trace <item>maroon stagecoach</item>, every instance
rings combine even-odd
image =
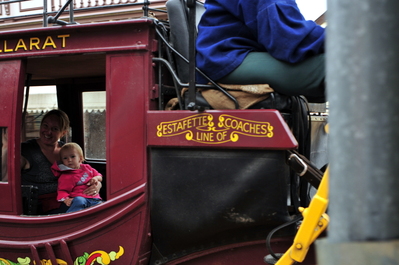
[[[186,10],[176,7],[183,2],[170,0],[168,4],[169,22],[147,17],[126,21],[76,25],[63,25],[20,31],[0,32],[0,126],[2,133],[2,181],[0,185],[0,264],[257,264],[264,264],[264,257],[272,252],[284,253],[291,244],[297,229],[298,206],[307,206],[309,184],[298,176],[287,164],[287,150],[296,150],[309,157],[309,119],[306,104],[302,98],[285,96],[274,93],[246,109],[215,109],[194,89],[188,60],[190,56],[188,37],[189,28],[185,22]],[[20,146],[27,116],[24,101],[29,101],[29,87],[56,86],[57,106],[68,114],[71,120],[71,140],[85,147],[104,144],[104,157],[86,157],[86,161],[104,175],[104,180],[101,194],[105,202],[97,206],[69,214],[47,215],[35,215],[36,187],[21,187],[20,172]],[[85,129],[83,95],[87,92],[102,92],[105,96],[103,139],[94,138],[93,131]],[[210,81],[210,85],[196,86],[203,90],[212,89],[221,92],[237,107],[234,94]],[[169,100],[177,102],[174,110],[164,110]],[[315,264],[314,257],[310,255],[304,264]],[[176,22],[172,17],[183,15]],[[274,235],[265,240],[271,231]]]

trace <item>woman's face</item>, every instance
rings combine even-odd
[[[61,131],[61,129],[58,117],[54,115],[50,115],[44,120],[43,121],[40,128],[40,139],[43,143],[48,144],[53,144],[57,142],[61,137],[65,135],[66,131]]]

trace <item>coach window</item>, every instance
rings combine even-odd
[[[84,145],[85,155],[86,159],[91,159],[106,160],[106,91],[97,91],[95,92],[83,92],[82,94],[84,115],[83,119],[84,125]]]
[[[26,112],[24,116],[24,125],[22,129],[22,141],[26,141],[30,139],[37,138],[39,137],[40,125],[42,119],[45,114],[52,109],[58,109],[56,90],[56,86],[31,86],[29,90],[29,94],[27,107]],[[61,140],[66,140],[65,138]],[[23,97],[26,98],[26,95]]]
[[[8,151],[7,153],[8,147],[7,148],[8,144],[7,128],[5,127],[0,127],[1,136],[0,143],[1,148],[0,159],[1,163],[0,168],[1,168],[0,177],[0,181],[3,182],[7,182],[8,180],[7,163],[7,159]]]

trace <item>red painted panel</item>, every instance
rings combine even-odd
[[[148,116],[147,131],[148,145],[153,146],[183,146],[206,147],[243,148],[278,149],[294,149],[298,145],[296,140],[279,112],[275,110],[237,110],[223,111],[213,110],[211,111],[198,112],[186,111],[149,111]]]
[[[114,51],[147,49],[149,46],[148,29],[153,21],[146,19],[141,19],[122,22],[113,22],[82,25],[72,25],[60,27],[50,27],[27,31],[23,32],[19,31],[0,33],[0,59],[31,56],[64,54],[94,52],[104,52],[112,50]]]
[[[51,253],[56,258],[63,260],[72,264],[79,259],[81,264],[87,264],[82,262],[86,258],[80,258],[86,252],[91,256],[100,253],[106,264],[136,264],[140,256],[141,240],[146,234],[145,225],[147,221],[145,206],[146,202],[144,194],[146,188],[143,184],[135,190],[96,206],[82,211],[66,214],[47,216],[26,217],[16,216],[0,216],[0,260],[6,259],[17,263],[17,258],[34,260],[37,258],[36,264],[43,264],[38,260],[49,259]],[[111,252],[119,252],[118,256],[110,255],[111,260],[108,259]],[[36,249],[33,253],[32,248]]]
[[[18,60],[13,61],[4,61],[0,62],[0,114],[0,127],[7,127],[8,141],[8,165],[8,183],[0,183],[0,212],[11,214],[19,213],[23,210],[21,208],[22,202],[21,203],[20,175],[19,160],[15,160],[15,157],[19,157],[20,149],[20,125],[22,109],[22,93],[24,84],[25,66],[22,61]]]
[[[145,161],[146,153],[144,138],[145,138],[145,132],[143,127],[144,121],[146,83],[145,78],[146,74],[143,66],[146,62],[145,53],[130,53],[126,54],[115,54],[107,56],[107,147],[107,171],[109,190],[107,191],[109,199],[136,186],[137,185],[146,181]]]

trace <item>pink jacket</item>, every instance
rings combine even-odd
[[[81,169],[72,169],[62,164],[58,165],[56,161],[52,166],[51,169],[55,176],[59,177],[58,182],[58,190],[57,201],[64,201],[68,197],[72,198],[79,196],[87,198],[96,198],[101,199],[98,193],[94,196],[90,196],[83,193],[83,192],[88,186],[86,185],[90,179],[91,179],[95,176],[102,176],[99,172],[87,164],[81,164]]]

